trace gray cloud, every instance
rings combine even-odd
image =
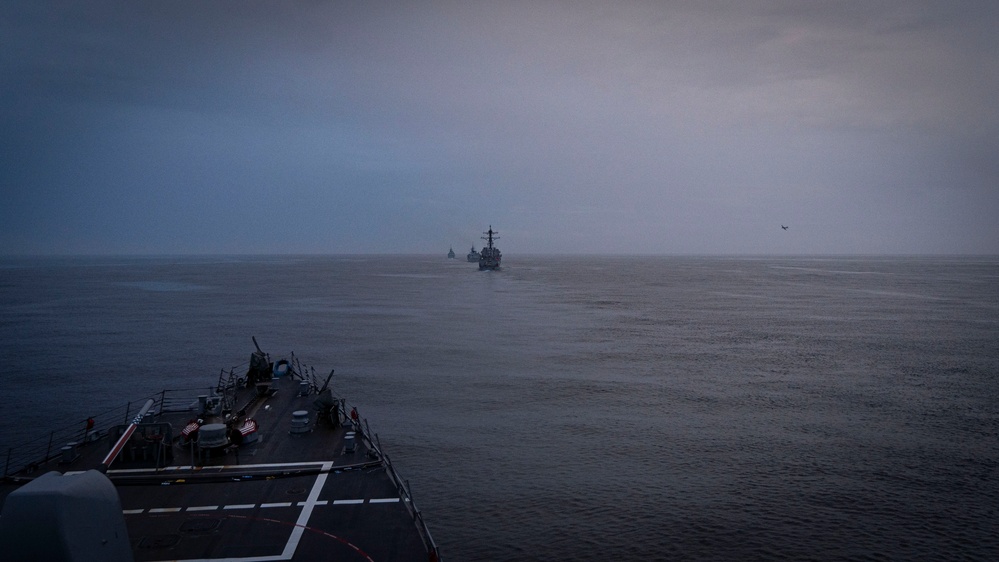
[[[791,253],[999,253],[999,232],[993,218],[999,210],[999,112],[992,98],[999,89],[999,11],[992,3],[896,2],[697,2],[668,2],[202,3],[7,3],[0,11],[0,168],[8,203],[0,214],[0,253],[431,252],[478,243],[478,232],[490,223],[503,231],[507,252]]]

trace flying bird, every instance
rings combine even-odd
[[[788,231],[788,226],[782,225],[781,224],[781,228],[786,231],[787,229]]]

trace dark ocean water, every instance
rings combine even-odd
[[[295,353],[322,374],[335,367],[334,386],[366,416],[405,478],[447,560],[830,560],[999,560],[999,258],[878,258],[512,257],[496,272],[479,272],[472,264],[435,257],[355,257],[6,259],[0,262],[1,453],[17,440],[162,389],[213,386],[220,370],[247,361],[254,334],[265,351]]]

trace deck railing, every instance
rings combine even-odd
[[[431,556],[431,560],[440,560],[440,552],[420,511],[414,503],[408,480],[403,480],[394,467],[389,457],[382,452],[378,435],[371,432],[367,419],[363,419],[364,431],[360,432],[368,447],[375,451],[379,458],[384,459],[387,472],[394,484],[400,497],[414,521],[424,541],[426,547]],[[343,411],[344,416],[348,417],[347,412]]]
[[[148,399],[154,399],[154,404],[150,411],[150,415],[171,412],[195,411],[198,406],[198,395],[214,395],[214,388],[197,388],[193,389],[174,389],[164,390],[155,395],[126,403],[109,409],[9,447],[3,453],[4,478],[18,475],[29,476],[44,465],[63,456],[63,448],[73,444],[77,447],[91,446],[104,438],[112,427],[129,424],[133,417]]]
[[[62,448],[72,443],[78,446],[86,446],[102,438],[111,426],[128,422],[132,403],[128,403],[103,411],[25,441],[7,449],[4,461],[4,478],[21,473],[30,474],[42,465],[62,455]]]

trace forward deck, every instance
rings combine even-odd
[[[350,560],[415,561],[438,560],[439,553],[404,481],[400,478],[363,419],[353,419],[344,402],[312,377],[304,376],[293,358],[286,375],[263,381],[231,377],[220,381],[217,392],[179,397],[175,391],[154,397],[148,413],[135,419],[134,434],[120,443],[129,426],[120,422],[101,427],[95,423],[53,454],[51,445],[39,462],[13,462],[10,450],[0,495],[0,502],[21,485],[53,469],[66,474],[98,468],[119,442],[120,451],[105,472],[118,491],[135,561],[192,560],[260,561],[275,560]]]

